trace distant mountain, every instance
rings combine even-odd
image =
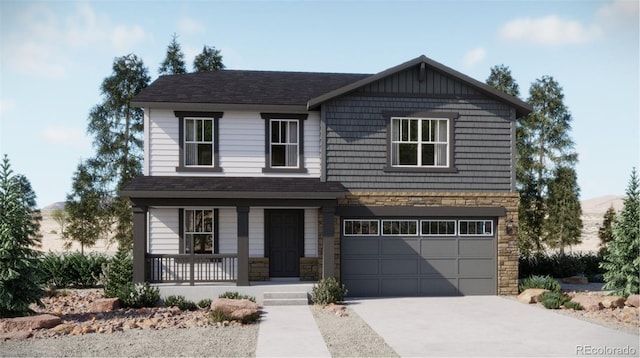
[[[65,205],[65,202],[56,202],[51,204],[50,204],[41,209],[42,212],[51,212],[55,210],[64,209]]]
[[[612,205],[616,211],[620,211],[622,209],[623,205],[624,196],[620,195],[607,195],[604,196],[582,201],[581,204],[582,210],[584,214],[604,214]]]

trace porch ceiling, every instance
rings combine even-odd
[[[236,199],[336,199],[345,197],[346,189],[338,182],[323,182],[316,178],[241,177],[196,177],[174,176],[140,176],[135,178],[120,191],[121,196],[132,198],[169,198]]]

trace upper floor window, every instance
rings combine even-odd
[[[205,119],[185,118],[184,145],[184,166],[213,166],[213,119]]]
[[[392,117],[391,122],[391,166],[426,167],[449,167],[449,119],[434,118]]]
[[[296,168],[299,166],[299,121],[288,119],[270,119],[270,167]]]
[[[262,117],[265,121],[265,167],[262,172],[306,172],[304,165],[304,121],[307,117],[307,114],[283,114],[261,113]]]
[[[179,119],[179,136],[180,140],[179,147],[179,165],[175,171],[222,171],[219,167],[218,148],[218,122],[224,113],[220,112],[194,112],[176,111],[175,114]]]

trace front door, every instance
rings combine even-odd
[[[304,251],[304,229],[303,225],[304,219],[304,210],[265,210],[265,224],[266,252],[269,258],[269,265],[270,277],[299,277],[300,258]]]

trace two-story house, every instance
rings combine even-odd
[[[154,282],[206,282],[229,281],[241,286],[278,277],[291,277],[306,281],[332,276],[340,279],[354,296],[517,294],[517,218],[518,196],[515,186],[516,119],[529,113],[532,106],[423,56],[376,74],[361,74],[227,70],[160,77],[134,98],[133,104],[144,108],[144,175],[130,182],[120,194],[132,199],[134,214],[134,280]]]

